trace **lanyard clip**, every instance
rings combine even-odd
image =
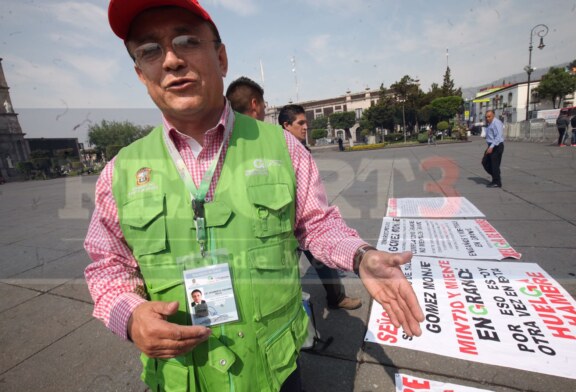
[[[194,220],[196,231],[196,238],[199,244],[202,257],[206,256],[205,255],[206,229],[205,221],[205,217],[204,200],[192,199],[192,207],[194,214]]]
[[[194,214],[194,220],[196,220],[199,218],[205,218],[205,213],[204,204],[205,204],[203,200],[199,200],[194,198],[192,200],[192,207]]]

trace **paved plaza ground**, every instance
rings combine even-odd
[[[83,249],[83,241],[94,204],[94,188],[96,176],[12,183],[0,186],[0,358],[0,391],[146,391],[139,379],[140,367],[137,349],[107,331],[99,321],[92,318],[92,302],[83,279],[83,271],[89,260]],[[521,262],[536,262],[565,287],[572,296],[576,296],[576,148],[537,143],[506,142],[502,167],[503,189],[487,189],[488,178],[479,163],[486,144],[482,138],[474,137],[467,143],[387,149],[359,152],[339,152],[331,147],[312,151],[321,172],[330,202],[338,206],[346,220],[369,242],[376,243],[389,197],[465,196],[486,215],[486,219],[523,255]],[[327,348],[303,353],[301,362],[306,391],[394,391],[394,372],[399,369],[408,374],[496,391],[576,391],[576,380],[481,364],[409,350],[363,342],[371,303],[360,281],[352,273],[342,273],[348,295],[362,297],[364,306],[354,311],[330,310],[326,308],[322,287],[308,263],[301,262],[304,290],[311,293],[317,326],[322,337],[333,337],[333,342]]]

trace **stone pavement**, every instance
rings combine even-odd
[[[83,270],[89,261],[82,246],[93,204],[93,193],[96,176],[33,182],[11,183],[0,186],[0,368],[0,391],[146,391],[139,379],[140,367],[137,350],[108,332],[100,322],[91,317],[92,302],[83,279]],[[465,196],[483,212],[489,221],[523,256],[522,262],[537,262],[575,297],[576,290],[576,148],[534,143],[506,142],[502,168],[503,189],[487,189],[488,178],[479,164],[485,144],[479,137],[469,143],[399,148],[360,152],[340,152],[330,149],[315,150],[313,154],[320,169],[330,201],[338,206],[346,219],[369,242],[376,243],[388,197]],[[370,301],[359,280],[351,273],[342,274],[349,295],[363,297],[364,307],[353,311],[326,309],[322,287],[308,263],[302,262],[303,286],[311,294],[317,326],[323,338],[333,337],[333,342],[328,347],[301,354],[305,391],[393,391],[395,370],[423,377],[497,391],[576,391],[576,381],[506,368],[481,364],[398,348],[385,347],[363,341],[369,314]]]

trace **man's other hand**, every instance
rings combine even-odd
[[[424,316],[413,289],[401,270],[400,266],[411,261],[412,252],[394,253],[372,250],[365,254],[360,264],[359,273],[364,285],[372,297],[381,304],[395,327],[402,327],[407,336],[421,336],[420,322],[424,321]]]

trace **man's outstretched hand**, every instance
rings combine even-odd
[[[411,261],[412,252],[390,253],[375,250],[371,250],[365,254],[360,264],[359,274],[365,287],[373,298],[380,303],[389,316],[391,321],[396,328],[401,327],[408,336],[420,336],[422,332],[419,324],[424,320],[424,316],[412,287],[401,270],[400,266]]]
[[[136,307],[129,320],[128,325],[128,332],[131,339],[140,350],[149,357],[156,358],[170,358],[182,355],[190,351],[199,344],[208,339],[212,330],[202,326],[184,326],[171,323],[166,320],[167,316],[174,314],[178,308],[178,302],[162,302],[154,301],[152,302],[146,302]]]

